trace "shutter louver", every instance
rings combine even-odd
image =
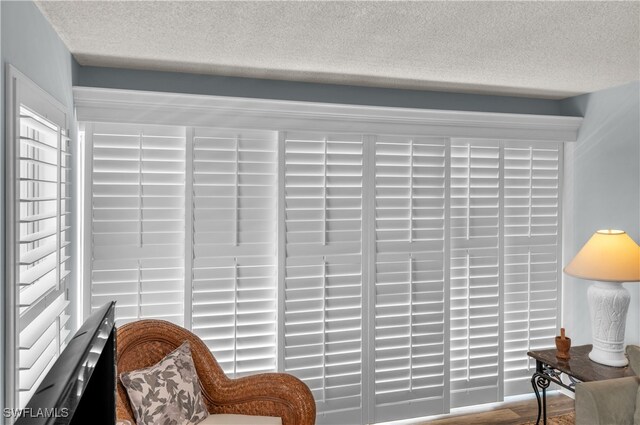
[[[284,138],[284,198],[285,229],[284,324],[284,370],[301,378],[310,388],[316,401],[319,423],[362,423],[362,363],[363,359],[362,302],[362,237],[363,145],[361,136],[298,134],[287,133]]]
[[[208,346],[227,375],[240,376],[254,373],[274,371],[276,367],[276,216],[277,134],[273,132],[231,131],[199,128],[194,130],[193,143],[193,206],[192,329]]]
[[[450,294],[451,298],[450,321],[450,353],[451,407],[458,407],[500,400],[499,393],[501,368],[500,359],[500,218],[500,148],[497,143],[460,140],[452,140],[451,152],[450,206],[451,258]]]
[[[183,325],[184,263],[184,222],[185,146],[184,129],[173,127],[124,125],[117,124],[93,124],[90,136],[93,144],[92,214],[91,219],[92,256],[91,263],[91,309],[96,308],[111,300],[116,300],[116,320],[118,325],[140,318],[159,318]]]
[[[66,279],[70,269],[68,262],[69,237],[66,216],[69,196],[68,181],[68,154],[69,140],[64,129],[22,105],[20,109],[17,171],[19,180],[18,189],[19,214],[18,231],[18,272],[17,276],[19,317],[18,352],[18,407],[24,407],[65,346],[69,332],[67,326],[68,316],[66,310],[69,304],[65,297]]]
[[[375,145],[375,397],[375,421],[379,422],[448,412],[446,374],[445,311],[445,265],[446,175],[447,150],[443,139],[379,137]]]
[[[554,143],[538,143],[534,145],[515,142],[504,147],[504,289],[504,368],[505,396],[520,394],[530,391],[530,380],[536,363],[527,356],[528,351],[553,347],[554,337],[557,333],[558,311],[560,224],[560,189],[561,145]]]

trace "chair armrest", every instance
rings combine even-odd
[[[576,384],[576,393],[575,404],[577,425],[587,424],[592,425],[633,425],[636,399],[640,377],[625,377],[616,379]]]
[[[266,373],[235,379],[225,379],[217,382],[212,386],[207,384],[208,379],[202,379],[203,389],[203,395],[211,413],[241,414],[248,415],[273,416],[281,417],[283,425],[314,425],[316,417],[316,408],[313,396],[308,387],[299,379],[291,375],[283,373]]]

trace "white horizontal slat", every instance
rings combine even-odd
[[[20,243],[25,244],[35,242],[55,235],[57,232],[55,228],[51,228],[39,231],[30,233],[20,237]]]
[[[28,307],[35,303],[39,299],[56,286],[58,282],[56,281],[57,273],[55,267],[53,269],[33,283],[20,289],[19,297],[19,307]]]
[[[19,358],[19,366],[20,370],[30,370],[38,360],[45,352],[52,343],[55,343],[58,333],[58,329],[56,329],[56,324],[52,323],[31,348],[27,349],[20,349]]]
[[[55,360],[58,353],[58,349],[55,338],[49,343],[45,349],[28,369],[20,370],[19,373],[19,384],[20,382],[19,390],[29,392],[36,387],[36,383],[41,381],[48,370],[51,368],[52,364]]]
[[[21,136],[19,141],[24,145],[41,150],[48,153],[55,153],[56,151],[55,145],[48,144],[46,140],[42,140],[31,137]]]
[[[29,223],[46,220],[57,217],[57,213],[54,211],[50,211],[52,212],[48,212],[36,214],[30,214],[22,216],[21,215],[20,222],[23,223]]]
[[[36,131],[46,137],[50,137],[51,139],[56,140],[58,136],[58,127],[54,124],[45,119],[38,116],[38,114],[30,113],[22,108],[20,118],[20,125]]]
[[[56,256],[50,256],[32,267],[20,272],[19,281],[20,285],[29,285],[42,277],[51,271],[56,269],[57,265]]]
[[[56,240],[43,245],[38,246],[37,248],[30,250],[21,255],[20,260],[20,265],[29,265],[34,263],[44,258],[57,251],[59,246]]]
[[[69,304],[69,301],[65,300],[64,294],[61,294],[38,315],[36,319],[29,323],[20,333],[19,341],[20,349],[30,349],[40,337],[44,334],[47,329]]]

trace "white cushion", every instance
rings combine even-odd
[[[211,414],[205,419],[197,424],[200,425],[282,425],[281,417],[261,416],[240,415],[230,414]]]

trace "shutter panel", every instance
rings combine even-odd
[[[447,149],[443,139],[379,137],[375,145],[375,398],[375,421],[380,422],[448,412],[447,400],[446,363],[445,322],[446,318],[445,305],[445,259],[446,173]]]
[[[276,216],[277,134],[273,132],[238,131],[210,129],[194,129],[192,179],[193,194],[192,217],[193,264],[192,271],[192,330],[205,341],[226,373],[232,377],[253,373],[274,371],[276,367]]]
[[[298,134],[287,133],[284,138],[284,198],[285,230],[284,323],[284,370],[297,376],[307,383],[317,401],[318,423],[359,423],[363,422],[362,401],[363,348],[362,313],[362,239],[363,145],[361,136]]]
[[[94,309],[112,300],[116,300],[116,320],[119,325],[140,318],[159,318],[183,325],[184,263],[184,224],[185,146],[184,129],[176,127],[124,125],[117,124],[92,124],[90,137],[93,145],[92,213],[91,220],[92,257],[91,262],[91,308]]]
[[[500,399],[499,394],[501,366],[500,361],[500,230],[500,148],[497,143],[460,140],[453,140],[451,148],[451,206],[450,210],[451,218],[451,280],[450,339],[451,407],[456,407],[496,401]]]
[[[560,236],[560,187],[561,145],[556,143],[538,143],[534,145],[514,142],[505,146],[504,151],[504,246],[505,275],[504,312],[505,316],[504,342],[505,346],[504,363],[505,396],[530,392],[530,378],[536,364],[526,356],[528,351],[553,347],[554,337],[557,333],[559,300],[558,295],[560,266],[559,262]]]
[[[19,182],[18,186],[19,218],[17,233],[18,237],[18,271],[17,276],[19,317],[18,324],[18,408],[25,406],[66,344],[69,332],[67,325],[69,316],[65,313],[69,303],[65,298],[66,278],[69,273],[68,254],[69,238],[66,214],[68,207],[68,175],[69,168],[67,152],[69,143],[65,130],[25,106],[20,105],[17,175]]]

